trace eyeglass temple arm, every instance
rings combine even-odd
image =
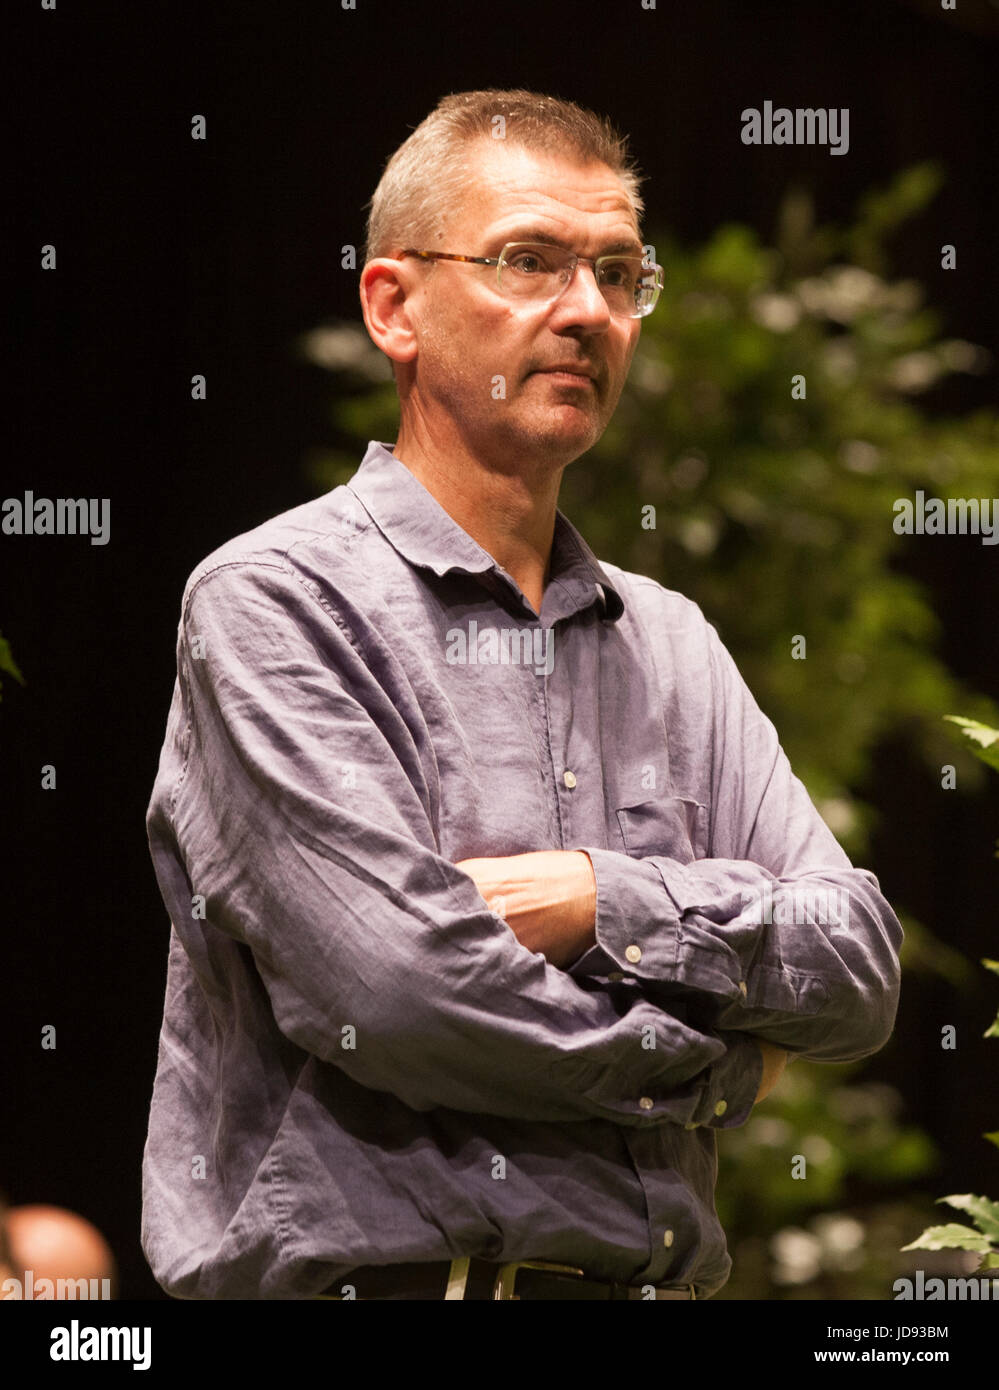
[[[470,263],[489,265],[499,265],[499,258],[475,257],[450,253],[431,252],[408,249],[400,253],[401,257],[414,256],[425,259],[445,259]]]

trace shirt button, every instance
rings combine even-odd
[[[727,1110],[727,1102],[724,1100],[719,1100],[714,1107],[714,1114],[719,1117],[723,1116]]]
[[[638,946],[633,944],[628,946],[625,951],[625,955],[627,960],[632,963],[637,963],[641,960],[642,952]]]
[[[672,1229],[665,1229],[663,1239],[665,1248],[668,1248],[672,1246],[674,1242],[674,1233]]]
[[[743,997],[746,997],[748,993],[746,981],[740,981],[738,986],[741,993]]]
[[[564,783],[567,788],[572,789],[577,785],[577,780],[573,772],[567,770],[564,774]]]
[[[644,1096],[640,1098],[639,1105],[642,1110],[649,1110],[653,1108],[654,1102],[650,1097]]]

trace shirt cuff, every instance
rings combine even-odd
[[[596,883],[595,944],[571,967],[574,974],[602,975],[610,979],[632,978],[645,982],[683,984],[709,993],[720,999],[740,1002],[745,996],[738,956],[726,943],[701,932],[694,937],[681,928],[684,866],[667,858],[637,859],[609,850],[581,847],[591,860]],[[669,878],[675,868],[677,892],[670,892]]]
[[[680,1052],[671,1053],[668,1046],[659,1051],[663,1061],[664,1081],[650,1074],[630,1096],[622,1094],[623,1067],[609,1070],[575,1058],[566,1058],[555,1064],[555,1073],[562,1081],[568,1080],[597,1106],[603,1118],[635,1128],[650,1128],[669,1122],[689,1131],[700,1127],[733,1128],[744,1124],[752,1112],[763,1075],[763,1053],[752,1036],[736,1031],[718,1031],[693,1035],[687,1029],[687,1038],[677,1041],[678,1048],[692,1047],[715,1053],[715,1059],[681,1082],[667,1079],[681,1057]],[[645,1054],[650,1061],[655,1053]]]
[[[748,1035],[736,1033],[717,1034],[729,1047],[725,1057],[710,1068],[710,1074],[697,1109],[683,1127],[690,1130],[703,1126],[722,1129],[738,1127],[745,1123],[751,1115],[760,1086],[763,1073],[763,1052],[755,1040]]]

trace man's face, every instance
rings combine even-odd
[[[425,428],[442,441],[455,430],[471,453],[505,470],[528,461],[562,467],[599,440],[616,406],[640,333],[640,320],[612,314],[596,284],[592,266],[579,264],[568,288],[555,302],[506,298],[497,285],[496,267],[441,261],[420,270],[421,283],[412,306],[418,341],[415,407]],[[641,243],[626,193],[616,174],[602,163],[580,164],[570,157],[531,152],[505,142],[483,140],[470,150],[475,173],[462,203],[448,223],[447,244],[419,248],[495,258],[506,243],[549,241],[590,259],[611,252],[641,254]]]

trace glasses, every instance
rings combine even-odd
[[[450,260],[497,267],[497,286],[506,297],[534,301],[554,301],[567,291],[580,261],[592,266],[597,284],[611,312],[629,318],[646,317],[655,307],[663,287],[663,268],[638,256],[611,254],[590,260],[551,244],[507,243],[497,257],[480,257],[411,249],[402,252],[401,257],[414,256],[427,260]]]

